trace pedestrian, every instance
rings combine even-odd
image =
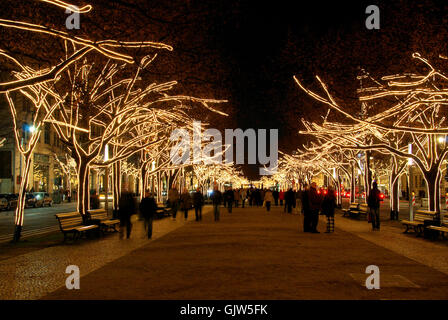
[[[259,189],[256,189],[255,192],[255,197],[256,205],[257,207],[262,206],[263,200],[261,192]]]
[[[90,198],[90,209],[99,209],[100,207],[100,201],[98,196],[96,192],[97,191],[93,191],[93,192]]]
[[[179,194],[175,186],[174,186],[169,190],[168,195],[168,204],[171,209],[171,213],[173,220],[176,220],[177,210],[178,212],[179,200]]]
[[[309,197],[308,195],[309,201],[310,210],[311,226],[311,233],[320,233],[317,229],[318,222],[319,218],[319,211],[321,207],[321,197],[318,193],[317,190],[317,184],[314,182],[312,182],[309,191]]]
[[[234,192],[234,200],[235,208],[238,208],[240,197],[240,191],[237,189],[235,189]]]
[[[181,210],[184,211],[184,218],[186,222],[188,218],[188,212],[189,210],[192,206],[192,200],[190,195],[186,187],[181,195],[180,202],[181,200]]]
[[[284,211],[286,211],[286,207],[288,213],[292,213],[292,207],[294,206],[295,202],[295,197],[294,192],[291,187],[285,194],[285,207]]]
[[[140,203],[139,207],[140,211],[141,214],[144,220],[144,228],[147,234],[147,238],[150,239],[152,238],[153,224],[154,217],[156,213],[157,209],[157,204],[154,197],[152,193],[145,191],[145,196]]]
[[[304,184],[304,189],[302,192],[302,196],[301,200],[302,204],[302,212],[304,216],[303,228],[304,232],[311,232],[311,212],[309,204],[309,188],[307,184]]]
[[[272,193],[274,200],[275,206],[278,206],[279,194],[278,190],[276,188]]]
[[[326,215],[327,219],[327,228],[326,233],[330,233],[334,232],[334,214],[336,206],[336,197],[335,192],[332,186],[329,186],[327,192],[327,193],[324,197],[322,204],[322,213]]]
[[[231,187],[229,187],[225,193],[224,195],[225,201],[227,204],[228,213],[232,213],[232,208],[234,200],[234,195],[233,191]]]
[[[220,205],[222,201],[222,195],[217,186],[215,186],[212,194],[211,197],[214,210],[214,219],[215,221],[219,221],[220,219]]]
[[[377,183],[373,181],[373,186],[368,197],[368,205],[370,209],[370,214],[372,225],[372,230],[375,231],[375,230],[379,231],[380,229],[380,220],[379,211],[381,198],[380,197],[380,191],[378,190]]]
[[[245,204],[247,197],[247,189],[242,189],[240,193],[242,202],[242,208],[246,207],[245,206]]]
[[[264,199],[267,211],[268,213],[270,210],[271,204],[274,200],[272,192],[268,189],[265,193]]]
[[[249,191],[248,192],[249,203],[250,207],[252,207],[254,202],[254,191],[252,187],[251,187]]]
[[[127,187],[125,185],[122,190],[123,190],[119,199],[119,208],[120,230],[120,239],[122,239],[124,232],[124,228],[126,228],[126,238],[129,239],[131,234],[132,226],[131,219],[132,215],[136,213],[136,208],[133,196],[130,192],[127,191]]]
[[[201,191],[200,192],[200,188],[197,188],[196,192],[193,195],[193,204],[195,209],[195,213],[196,221],[201,221],[202,219],[202,208],[204,204],[204,197]]]
[[[283,190],[280,190],[279,194],[280,206],[283,206],[284,197],[285,193]]]

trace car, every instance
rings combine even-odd
[[[2,194],[0,196],[0,209],[3,210],[7,210],[8,206],[8,201],[6,195]]]
[[[105,192],[100,192],[99,196],[99,200],[102,202],[105,202]],[[113,200],[113,196],[112,192],[109,192],[108,195],[108,202],[111,202]]]
[[[36,195],[35,197],[34,193],[26,193],[25,198],[25,207],[32,207],[36,208],[39,207],[41,202],[37,200]]]
[[[6,198],[6,199],[8,202],[6,210],[8,210],[15,209],[17,206],[18,198],[18,194],[14,194],[10,193],[11,194],[0,194],[1,199],[2,198]]]
[[[33,194],[35,197],[37,201],[36,206],[44,207],[45,205],[52,206],[53,201],[49,193],[43,192],[34,192]]]

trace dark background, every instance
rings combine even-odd
[[[314,77],[319,74],[339,102],[354,113],[361,109],[355,91],[361,84],[356,78],[362,67],[375,77],[402,72],[415,72],[421,68],[411,57],[412,52],[418,52],[440,66],[445,67],[438,57],[440,53],[448,56],[447,39],[448,6],[445,1],[426,0],[360,1],[306,1],[276,1],[268,2],[232,0],[221,1],[199,0],[162,0],[146,1],[140,0],[98,1],[71,0],[76,5],[91,4],[95,7],[91,13],[81,16],[81,29],[72,32],[92,39],[149,40],[161,41],[174,46],[174,52],[161,52],[155,66],[144,76],[153,81],[179,80],[177,91],[184,94],[230,100],[219,108],[229,113],[229,117],[209,115],[204,119],[217,128],[278,128],[280,151],[291,152],[307,142],[307,136],[297,134],[301,126],[300,119],[319,121],[326,111],[326,107],[312,100],[296,86],[292,78],[294,74],[313,90],[320,90]],[[25,32],[18,35],[2,28],[3,48],[44,67],[54,62],[62,48],[62,44],[49,38],[42,39]],[[66,15],[63,10],[31,0],[2,0],[1,17],[37,23],[64,30]],[[365,28],[366,7],[372,3],[380,7],[381,30],[369,30]],[[257,178],[258,166],[244,166],[245,173],[253,179]]]

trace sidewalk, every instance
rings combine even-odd
[[[143,221],[136,221],[137,216],[133,216],[133,227],[130,239],[119,239],[118,233],[107,235],[101,239],[89,240],[83,239],[74,243],[69,242],[65,244],[61,241],[57,245],[24,254],[0,261],[0,300],[7,299],[37,299],[65,285],[65,279],[69,276],[65,272],[66,267],[73,264],[78,266],[82,277],[130,253],[134,250],[146,245],[185,225],[183,215],[179,210],[177,220],[173,222],[170,218],[154,221],[153,237],[149,241],[143,233]],[[194,211],[190,210],[188,223],[194,219]],[[207,215],[211,208],[204,207],[204,214]]]
[[[311,234],[302,232],[302,215],[284,214],[281,208],[275,207],[269,214],[262,208],[237,208],[230,215],[222,207],[220,223],[214,222],[211,214],[207,215],[201,223],[187,223],[155,241],[147,242],[112,262],[86,272],[81,264],[81,290],[67,290],[65,286],[43,297],[43,299],[448,299],[448,277],[446,273],[446,246],[402,234],[397,227],[385,227],[380,233],[374,233],[369,230],[370,225],[365,222],[353,221],[338,216],[336,220],[336,232],[332,234]],[[367,277],[365,270],[368,265],[376,265],[380,268],[381,290],[367,290],[364,284]],[[71,255],[70,263],[79,264],[80,257]],[[321,218],[319,231],[325,231],[325,218]],[[62,270],[58,282],[64,284],[65,276]]]

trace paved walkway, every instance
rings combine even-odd
[[[144,235],[142,221],[136,221],[137,217],[133,216],[133,228],[130,239],[119,239],[118,233],[105,236],[99,240],[90,240],[83,239],[74,243],[63,244],[61,234],[61,242],[54,246],[24,254],[0,261],[0,300],[7,299],[37,299],[65,285],[65,279],[69,275],[65,273],[67,265],[78,265],[82,277],[114,261],[120,257],[124,257],[134,250],[146,245],[179,228],[185,224],[183,217],[179,211],[177,221],[173,221],[169,218],[155,221],[154,225],[153,240],[148,240]],[[211,208],[204,208],[204,214],[210,213]],[[190,211],[189,222],[193,219]]]
[[[332,234],[311,234],[301,232],[302,216],[285,214],[279,207],[267,214],[264,208],[235,209],[231,215],[222,208],[222,220],[216,224],[209,213],[201,223],[191,222],[174,229],[163,237],[148,243],[137,239],[126,242],[105,240],[106,250],[94,251],[90,256],[95,257],[105,251],[119,250],[128,251],[119,257],[115,256],[93,267],[83,262],[86,255],[80,252],[73,254],[71,248],[67,248],[64,263],[57,259],[59,265],[76,264],[81,267],[81,290],[67,290],[64,285],[66,276],[63,269],[56,277],[61,288],[54,291],[55,285],[39,292],[51,292],[42,299],[448,299],[448,282],[446,252],[446,245],[402,234],[400,229],[389,225],[380,232],[371,232],[366,222],[354,221],[338,216],[336,220],[336,232]],[[380,268],[381,290],[367,290],[364,285],[366,277],[365,270],[368,265],[376,265]],[[20,274],[24,270],[15,265],[9,272]],[[320,232],[326,229],[321,217]],[[37,285],[45,285],[41,276]],[[133,241],[140,243],[130,250]],[[28,296],[36,299],[40,295]]]

